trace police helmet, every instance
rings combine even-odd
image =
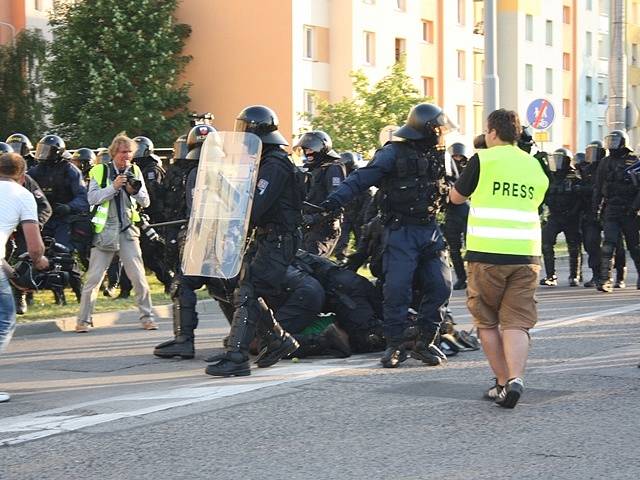
[[[355,170],[359,167],[360,155],[350,151],[340,153],[340,157],[342,162],[349,173]]]
[[[137,144],[136,150],[133,155],[134,159],[147,157],[151,156],[154,152],[154,145],[152,141],[148,137],[142,136],[138,136],[132,139]]]
[[[0,154],[9,153],[13,153],[14,151],[14,149],[9,144],[4,142],[0,142]]]
[[[587,146],[585,150],[585,162],[590,164],[596,162],[600,160],[606,156],[606,151],[603,147],[603,143],[599,140],[592,140]]]
[[[97,149],[96,155],[96,159],[95,164],[108,164],[111,160],[111,158],[109,154],[108,149],[104,147],[101,147]]]
[[[577,152],[579,153],[576,153],[573,160],[573,164],[578,167],[580,167],[585,164],[586,164],[586,162],[585,157],[586,159],[585,153],[581,152]]]
[[[10,145],[14,152],[18,153],[24,157],[30,154],[31,150],[33,150],[33,146],[30,140],[26,135],[19,133],[15,133],[6,138],[6,143]]]
[[[189,151],[187,143],[187,135],[182,135],[175,140],[173,147],[173,156],[174,160],[179,160],[186,159]]]
[[[71,157],[71,161],[83,171],[84,173],[89,170],[92,166],[96,164],[96,154],[89,148],[84,148],[84,147],[76,150]]]
[[[630,152],[629,144],[630,144],[628,135],[625,131],[621,130],[614,130],[604,137],[604,149],[616,151],[626,149]]]
[[[449,153],[452,157],[457,156],[461,156],[465,158],[463,159],[468,159],[470,155],[466,145],[460,142],[456,142],[456,143],[451,144],[448,150]]]
[[[572,161],[573,155],[571,151],[564,147],[560,147],[554,151],[552,158],[549,164],[550,170],[555,172],[566,171],[569,167]]]
[[[436,105],[428,103],[421,103],[412,108],[409,113],[405,124],[392,134],[395,136],[410,140],[434,140],[434,144],[438,144],[438,139],[448,131],[456,128],[441,108]]]
[[[14,273],[9,279],[11,284],[18,290],[25,292],[38,290],[38,286],[34,278],[33,266],[30,260],[26,258],[17,261],[13,267]]]
[[[35,157],[37,161],[44,162],[57,162],[61,160],[66,150],[66,146],[64,140],[57,135],[47,135],[41,139],[36,146],[36,152]]]
[[[517,142],[518,147],[522,150],[528,153],[531,153],[531,150],[534,144],[533,135],[533,129],[529,126],[522,126],[522,130]]]
[[[271,109],[265,106],[259,105],[255,105],[244,108],[237,116],[234,130],[237,132],[243,132],[252,133],[258,136],[263,144],[280,145],[289,145],[278,129],[279,121],[275,112]]]
[[[315,130],[302,135],[294,147],[296,149],[302,150],[303,160],[304,164],[308,166],[315,166],[320,164],[329,159],[339,159],[342,157],[333,149],[331,137],[326,132],[319,130]],[[314,153],[308,154],[304,150],[310,150]]]
[[[189,132],[186,139],[188,151],[186,158],[190,160],[199,160],[201,147],[209,134],[216,132],[215,128],[210,125],[204,124],[200,124],[193,127]]]

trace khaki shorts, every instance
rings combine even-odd
[[[529,264],[511,265],[499,265],[476,262],[468,262],[467,306],[473,317],[474,323],[478,328],[494,328],[498,326],[503,330],[513,329],[527,331],[537,323],[537,309],[534,295],[537,287],[540,265]]]

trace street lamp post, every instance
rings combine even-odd
[[[12,36],[11,39],[12,45],[15,45],[16,31],[15,27],[12,24],[5,22],[0,21],[0,26],[4,26],[8,27],[11,31]]]

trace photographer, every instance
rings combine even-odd
[[[157,326],[153,319],[150,291],[146,278],[139,242],[140,231],[136,225],[140,218],[137,207],[145,208],[151,203],[139,168],[131,163],[132,156],[137,144],[122,132],[114,138],[108,150],[113,162],[94,166],[89,173],[90,179],[88,198],[92,208],[94,237],[85,285],[83,289],[79,315],[77,320],[76,333],[86,333],[91,322],[91,316],[101,282],[114,254],[118,253],[124,268],[134,287],[142,325],[145,330],[156,330]]]

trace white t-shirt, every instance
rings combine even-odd
[[[14,181],[6,180],[0,180],[0,258],[4,258],[6,253],[6,243],[12,233],[20,223],[27,221],[33,221],[38,222],[37,205],[34,197],[32,193]]]

